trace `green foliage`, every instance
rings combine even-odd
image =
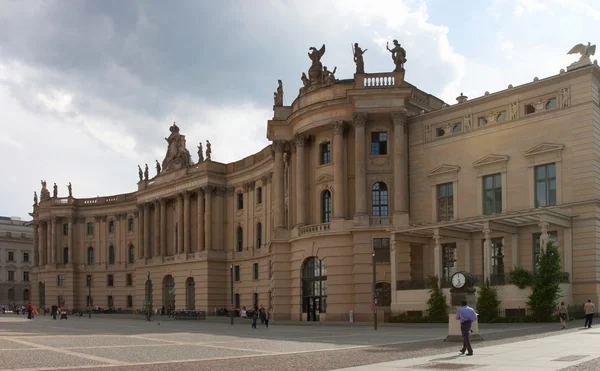
[[[488,323],[494,321],[498,316],[499,307],[501,302],[498,298],[498,293],[496,288],[490,285],[489,279],[484,284],[480,286],[478,290],[477,303],[476,308],[479,315],[478,317],[478,321]]]
[[[516,266],[510,271],[509,276],[509,282],[521,289],[523,289],[529,286],[533,286],[533,275],[528,271],[522,267]]]
[[[443,322],[448,320],[448,306],[446,301],[446,297],[441,288],[439,282],[439,277],[432,275],[428,277],[430,284],[430,297],[427,302],[428,306],[427,317],[429,322]]]
[[[537,321],[550,321],[552,318],[557,306],[557,302],[559,298],[561,274],[561,264],[560,257],[557,246],[550,241],[547,245],[546,250],[541,252],[537,266],[533,282],[532,292],[527,303],[532,312],[533,317]]]

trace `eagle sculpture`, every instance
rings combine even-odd
[[[589,60],[589,57],[595,55],[595,53],[596,45],[592,45],[588,41],[587,45],[581,44],[581,43],[574,46],[567,54],[580,54],[581,56],[580,61],[583,61],[587,59]]]

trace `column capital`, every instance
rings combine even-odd
[[[343,135],[345,127],[345,123],[342,121],[336,121],[336,122],[332,124],[333,134],[336,135]]]
[[[295,138],[294,136],[294,141],[295,147],[304,147],[307,137],[304,135],[300,134],[296,134]]]
[[[285,141],[280,140],[276,140],[274,141],[273,142],[272,147],[275,153],[276,152],[282,153],[284,149],[285,145]]]
[[[211,185],[207,185],[202,187],[201,187],[205,194],[205,195],[212,194],[212,193],[215,189],[215,187]]]
[[[136,207],[138,211],[143,211],[144,207],[144,204],[137,204]]]
[[[51,219],[51,221],[53,224],[58,223],[59,218],[56,216],[52,216]]]
[[[353,114],[352,123],[355,128],[358,127],[364,127],[367,121],[368,114],[365,112],[356,112],[354,113]]]
[[[184,200],[189,200],[191,196],[191,193],[190,192],[186,190],[187,191],[182,191],[181,194],[183,196]]]
[[[254,190],[255,186],[255,181],[251,181],[243,184],[244,193],[246,193],[252,190]]]
[[[398,111],[396,112],[392,112],[391,115],[392,120],[394,125],[399,125],[403,126],[406,124],[408,116],[406,111]]]
[[[271,173],[266,173],[261,176],[261,180],[262,186],[268,185],[267,184],[269,181],[269,177],[270,179],[269,174]]]
[[[491,231],[492,233],[491,229],[483,229],[484,238],[487,239],[491,238],[490,237]]]
[[[227,195],[229,196],[233,196],[235,192],[235,187],[230,187],[232,186],[228,187],[227,188]]]

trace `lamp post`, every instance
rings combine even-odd
[[[92,301],[91,293],[92,277],[90,276],[88,276],[88,281],[87,279],[88,287],[88,310],[90,320],[92,316],[92,307],[91,309]]]
[[[377,330],[377,309],[376,278],[376,266],[375,251],[373,251],[372,256],[373,276],[372,281],[373,303],[373,314],[374,326],[374,330]]]
[[[234,294],[233,281],[234,279],[233,266],[234,265],[230,264],[230,294],[231,304],[230,313],[231,321],[231,325],[234,325],[234,309],[235,311],[234,304]]]
[[[15,280],[13,276],[12,283],[12,292],[13,308],[13,312],[16,312],[16,295]]]

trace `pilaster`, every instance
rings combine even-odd
[[[344,189],[344,169],[343,146],[343,137],[345,126],[344,121],[338,121],[332,125],[333,133],[333,151],[334,173],[333,207],[333,213],[334,219],[346,219],[346,212],[345,203],[346,201]]]
[[[355,112],[353,115],[353,120],[352,124],[355,130],[355,206],[354,225],[369,225],[369,218],[367,212],[367,205],[366,198],[367,194],[366,179],[366,132],[367,113],[363,112]]]

